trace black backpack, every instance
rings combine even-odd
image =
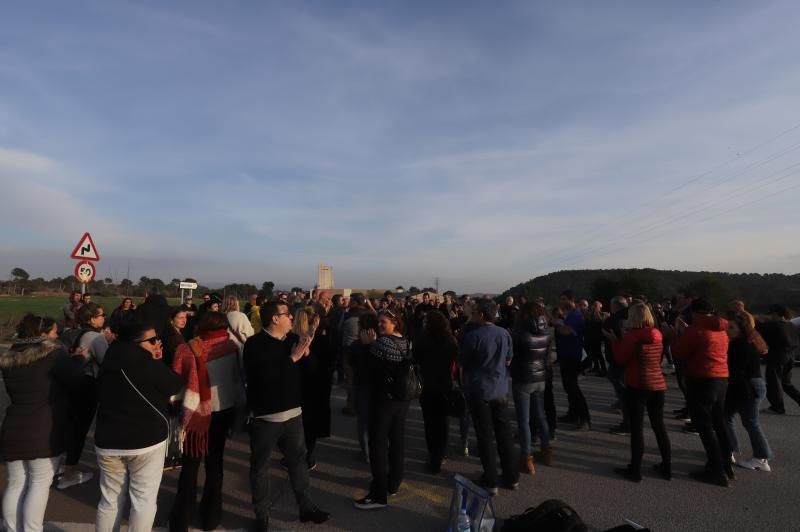
[[[559,499],[549,499],[535,508],[529,508],[521,514],[512,516],[504,522],[502,532],[587,532],[588,528],[572,507]]]
[[[418,364],[410,355],[410,350],[407,342],[406,347],[406,355],[397,365],[391,373],[387,376],[386,383],[386,388],[389,399],[396,401],[408,401],[417,399],[421,396],[422,390],[422,385],[421,370]]]
[[[71,355],[75,354],[80,344],[80,341],[82,337],[87,331],[81,328],[72,328],[64,331],[59,338],[59,339]]]

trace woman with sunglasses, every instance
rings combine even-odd
[[[93,472],[77,470],[89,429],[97,411],[96,380],[108,346],[107,337],[102,333],[105,322],[105,313],[102,307],[94,303],[87,303],[79,309],[76,317],[80,328],[77,334],[71,337],[71,344],[67,346],[72,354],[80,354],[84,356],[84,384],[74,391],[71,398],[72,414],[72,435],[67,450],[63,474],[57,485],[57,489],[61,490],[87,482],[93,477]]]
[[[109,347],[98,378],[98,410],[95,434],[95,450],[100,471],[100,499],[96,520],[96,530],[106,532],[119,530],[126,499],[130,497],[130,513],[128,521],[128,531],[143,532],[152,530],[157,507],[156,502],[162,476],[169,432],[168,413],[169,398],[180,392],[183,380],[161,361],[162,353],[161,340],[153,326],[134,321],[123,326],[116,341]]]
[[[80,385],[82,374],[81,356],[70,358],[58,340],[55,320],[28,314],[16,327],[17,336],[11,348],[0,356],[0,365],[5,388],[10,400],[0,431],[0,459],[6,464],[8,479],[2,502],[4,530],[41,530],[51,485],[61,454],[66,450],[69,425],[68,399],[71,390]]]
[[[185,388],[182,425],[185,431],[182,465],[175,502],[170,515],[170,531],[175,532],[186,532],[193,521],[197,502],[197,478],[201,462],[205,463],[205,484],[200,505],[202,530],[213,530],[218,526],[222,515],[223,458],[226,440],[235,418],[235,406],[243,396],[238,346],[228,336],[229,321],[225,314],[209,310],[201,316],[197,326],[197,337],[177,347],[172,369],[182,377]]]
[[[357,509],[366,510],[382,508],[387,506],[387,496],[396,494],[403,479],[405,421],[411,400],[394,400],[389,397],[387,386],[387,376],[396,373],[399,364],[403,359],[411,356],[410,343],[403,335],[403,323],[392,311],[384,311],[378,318],[378,337],[374,331],[365,330],[360,333],[361,343],[369,345],[370,351],[369,364],[370,368],[369,381],[370,410],[369,415],[369,455],[372,477],[369,493],[364,497],[355,501],[354,505]]]

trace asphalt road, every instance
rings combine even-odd
[[[560,429],[554,446],[555,462],[553,467],[538,466],[534,477],[523,475],[519,492],[501,491],[494,501],[498,515],[504,518],[550,498],[560,498],[570,503],[593,529],[601,530],[621,524],[625,517],[659,532],[708,530],[763,531],[800,530],[799,498],[796,477],[800,472],[800,454],[797,443],[800,424],[800,408],[787,398],[787,416],[762,415],[762,423],[776,457],[771,474],[736,468],[737,481],[728,489],[696,483],[686,476],[689,470],[701,467],[705,460],[699,437],[680,432],[681,422],[669,418],[668,429],[673,448],[674,480],[665,482],[649,472],[649,464],[660,461],[652,433],[645,432],[644,482],[635,484],[617,478],[611,468],[627,464],[629,455],[629,438],[609,434],[608,429],[619,421],[618,415],[608,409],[614,398],[610,384],[605,379],[590,376],[580,382],[592,410],[594,425],[592,432],[573,433]],[[272,472],[274,503],[271,521],[276,530],[444,531],[455,472],[473,478],[481,473],[478,457],[461,457],[456,448],[439,477],[424,472],[426,455],[421,414],[417,405],[412,406],[407,426],[406,476],[401,490],[386,509],[364,512],[353,509],[352,499],[362,495],[369,482],[368,466],[358,460],[354,418],[339,414],[344,402],[343,389],[333,388],[334,436],[319,443],[317,455],[318,469],[311,473],[311,496],[318,505],[333,514],[332,520],[322,526],[300,525],[286,474],[276,465]],[[246,437],[237,437],[226,449],[223,529],[231,530],[247,528],[252,517],[247,476],[249,452]],[[62,492],[52,489],[46,516],[49,530],[91,530],[100,491],[95,478],[86,484]],[[164,527],[176,489],[178,472],[166,473],[160,492],[156,526]],[[670,376],[666,410],[680,407],[679,391]],[[83,458],[84,468],[97,471],[90,440]],[[741,427],[739,431],[744,458],[750,457],[749,441]],[[562,413],[565,408],[565,397],[557,383],[557,402]],[[451,442],[458,443],[456,420],[451,425]],[[0,487],[5,485],[5,467],[0,467]],[[3,407],[8,401],[2,391]]]

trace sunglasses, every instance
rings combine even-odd
[[[138,341],[137,343],[148,343],[153,346],[157,345],[157,343],[161,342],[161,338],[157,335],[152,337]]]

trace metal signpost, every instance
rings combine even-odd
[[[86,285],[95,279],[96,271],[95,263],[101,259],[98,251],[89,232],[86,232],[81,238],[70,255],[71,258],[80,261],[76,264],[75,271],[75,277],[81,284],[81,293],[85,295],[86,289]]]
[[[184,290],[189,290],[189,297],[193,297],[192,294],[194,289],[197,289],[198,285],[196,282],[180,282],[179,287],[181,291],[181,303],[182,305],[185,299],[184,296]]]

